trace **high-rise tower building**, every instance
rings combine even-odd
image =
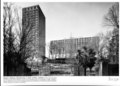
[[[45,17],[40,7],[38,6],[40,5],[36,5],[36,6],[27,7],[22,9],[22,28],[25,29],[29,28],[28,30],[24,30],[26,31],[30,30],[29,36],[28,36],[26,40],[29,39],[31,39],[27,45],[27,49],[28,47],[31,52],[30,53],[30,57],[42,58],[41,57],[41,56],[45,56]]]

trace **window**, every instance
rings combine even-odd
[[[37,7],[36,5],[36,9],[39,9]]]

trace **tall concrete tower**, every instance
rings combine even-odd
[[[40,5],[36,5],[36,6],[27,7],[22,9],[22,28],[25,29],[30,28],[32,29],[28,37],[28,39],[29,39],[33,40],[31,42],[27,44],[27,46],[31,52],[30,53],[30,57],[41,58],[41,56],[45,56],[45,17],[40,7],[38,6]]]

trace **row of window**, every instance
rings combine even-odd
[[[29,11],[38,9],[38,6],[34,6],[34,7],[25,8],[24,11]]]
[[[38,12],[32,13],[34,12],[29,12],[31,13],[25,13],[24,12],[23,17],[26,16],[34,16],[39,15]]]
[[[38,18],[40,16],[38,15],[24,15],[23,18],[27,18],[31,19]]]
[[[81,48],[79,47],[87,46],[92,40],[96,40],[93,42],[98,43],[95,41],[99,41],[95,38],[85,38],[87,39],[83,38],[80,38],[78,39],[66,40],[54,41],[51,42],[51,45],[55,46],[54,45],[58,46],[53,49],[53,53],[59,53],[55,51],[57,51],[57,49],[61,50],[61,52],[67,52],[71,47],[73,50],[77,50]],[[64,48],[64,49],[61,48],[65,47]]]
[[[73,44],[71,43],[76,44],[89,42],[93,39],[89,38],[78,38],[80,39],[75,39],[63,40],[55,41],[51,41],[55,44],[68,44],[70,43]]]
[[[35,24],[38,24],[39,22],[38,17],[34,17],[36,18],[23,18],[23,23],[24,21],[27,25],[27,21],[28,22]]]
[[[89,44],[87,43],[81,43],[79,44],[71,44],[73,45],[69,44],[64,45],[66,44],[62,45],[59,46],[58,44],[54,49],[64,49],[62,48],[67,49],[73,48],[71,49],[78,49],[76,48]]]

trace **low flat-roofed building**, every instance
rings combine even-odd
[[[49,48],[50,52],[50,58],[67,58],[76,56],[77,52],[77,50],[79,50],[83,48],[84,46],[92,48],[97,52],[98,52],[99,42],[99,37],[95,36],[96,37],[88,37],[78,38],[74,38],[59,40],[55,40],[50,42],[50,50]]]

